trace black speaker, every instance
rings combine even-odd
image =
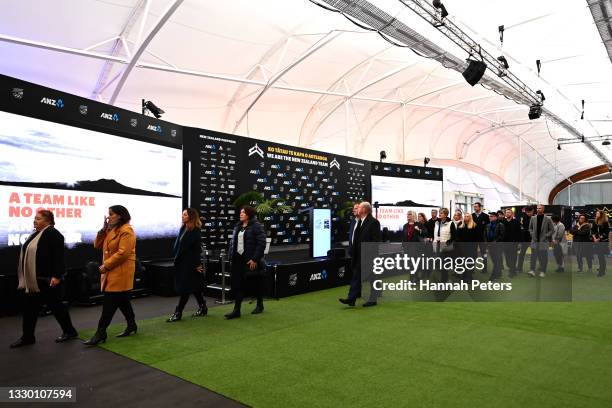
[[[336,248],[328,250],[327,255],[328,258],[335,259],[345,258],[346,256],[346,250],[343,248]]]
[[[483,76],[486,70],[487,66],[483,61],[472,60],[468,60],[469,64],[467,68],[463,73],[463,75],[466,80],[471,86],[475,86],[479,82]]]

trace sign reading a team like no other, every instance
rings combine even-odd
[[[191,202],[193,206],[198,206],[204,218],[202,233],[203,243],[212,248],[225,248],[239,216],[233,204],[234,200],[243,193],[254,191],[261,193],[265,200],[278,200],[278,204],[290,206],[291,212],[264,216],[268,236],[274,245],[308,243],[310,239],[309,208],[328,208],[332,210],[333,225],[332,238],[341,239],[338,228],[339,220],[338,212],[346,201],[365,200],[369,193],[370,163],[364,161],[326,153],[216,132],[193,129],[193,132],[186,131],[184,151],[184,160],[191,162]]]

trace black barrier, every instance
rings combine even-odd
[[[296,263],[276,264],[268,264],[267,270],[268,276],[268,292],[275,298],[279,298],[346,285],[351,282],[352,272],[350,266],[351,258],[343,258],[341,259],[317,259],[310,261]]]

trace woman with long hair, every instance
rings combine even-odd
[[[99,269],[101,276],[101,290],[104,296],[102,314],[99,321],[97,330],[92,338],[83,343],[87,345],[96,345],[101,342],[105,342],[107,338],[106,330],[110,323],[118,307],[125,317],[127,322],[127,328],[116,337],[125,337],[137,332],[135,316],[130,300],[130,292],[133,288],[136,258],[135,248],[136,244],[136,236],[130,224],[131,217],[129,211],[122,205],[109,206],[108,217],[105,217],[103,226],[95,238],[94,247],[103,250],[103,262]]]
[[[462,224],[457,230],[457,252],[461,257],[474,259],[475,260],[477,256],[477,243],[483,240],[481,236],[480,236],[478,227],[472,216],[468,211],[463,216]],[[465,272],[462,275],[462,281],[471,282],[474,269],[474,267],[470,268],[466,268]]]
[[[591,231],[594,245],[594,249],[598,259],[599,265],[598,277],[603,277],[606,273],[606,257],[609,253],[609,236],[610,230],[608,216],[604,211],[598,210],[596,213],[596,218]]]
[[[202,223],[197,209],[191,208],[186,208],[182,213],[182,225],[174,244],[173,251],[175,271],[175,284],[176,292],[180,295],[179,302],[174,312],[166,322],[175,322],[181,320],[184,308],[191,294],[193,294],[198,303],[198,309],[193,316],[196,317],[205,316],[208,311],[206,303],[202,293],[202,275],[204,271],[201,259],[201,235],[200,230]]]

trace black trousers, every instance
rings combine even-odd
[[[247,277],[248,268],[247,263],[248,259],[242,255],[235,253],[232,258],[231,287],[235,300],[234,309],[240,310],[242,301],[247,294],[252,294],[257,300],[257,304],[263,304],[264,278],[263,276],[259,276]]]
[[[504,253],[507,265],[510,272],[516,271],[517,267],[516,265],[517,261],[517,243],[513,242],[505,242],[504,245]]]
[[[492,243],[489,247],[489,257],[492,263],[492,271],[490,279],[496,279],[501,277],[502,265],[502,249],[499,245],[499,243]]]
[[[535,271],[536,269],[536,262],[539,262],[540,271],[545,273],[547,269],[548,259],[548,249],[539,249],[539,247],[535,247],[537,248],[532,248],[532,252],[530,262],[530,270]]]
[[[187,303],[190,296],[189,292],[186,294],[182,294],[179,299],[179,303],[176,309],[177,314],[178,313],[182,313]],[[201,291],[195,291],[192,293],[196,299],[198,303],[199,307],[206,307],[206,303]]]
[[[40,291],[39,293],[27,293],[23,292],[24,300],[24,306],[22,326],[23,333],[21,338],[26,341],[35,341],[35,329],[40,309],[42,304],[46,304],[52,312],[64,333],[73,333],[77,330],[73,327],[67,307],[60,301],[60,285],[53,287],[49,287],[49,283],[43,280],[39,280],[38,284]]]
[[[527,250],[530,246],[530,242],[521,242],[520,245],[520,249],[516,266],[516,270],[520,272],[524,272],[523,271],[524,260],[526,255]]]
[[[118,307],[128,323],[135,323],[135,315],[130,300],[130,291],[126,291],[124,292],[104,292],[103,307],[102,314],[99,321],[98,330],[105,330],[109,326]]]
[[[362,287],[361,276],[361,265],[352,264],[352,276],[350,284],[349,292],[347,298],[351,300],[354,300],[361,296]]]
[[[585,258],[587,262],[588,269],[591,270],[593,261],[592,252],[592,243],[586,242],[579,242],[572,244],[575,251],[577,260],[578,268],[579,272],[583,270],[583,258]]]

